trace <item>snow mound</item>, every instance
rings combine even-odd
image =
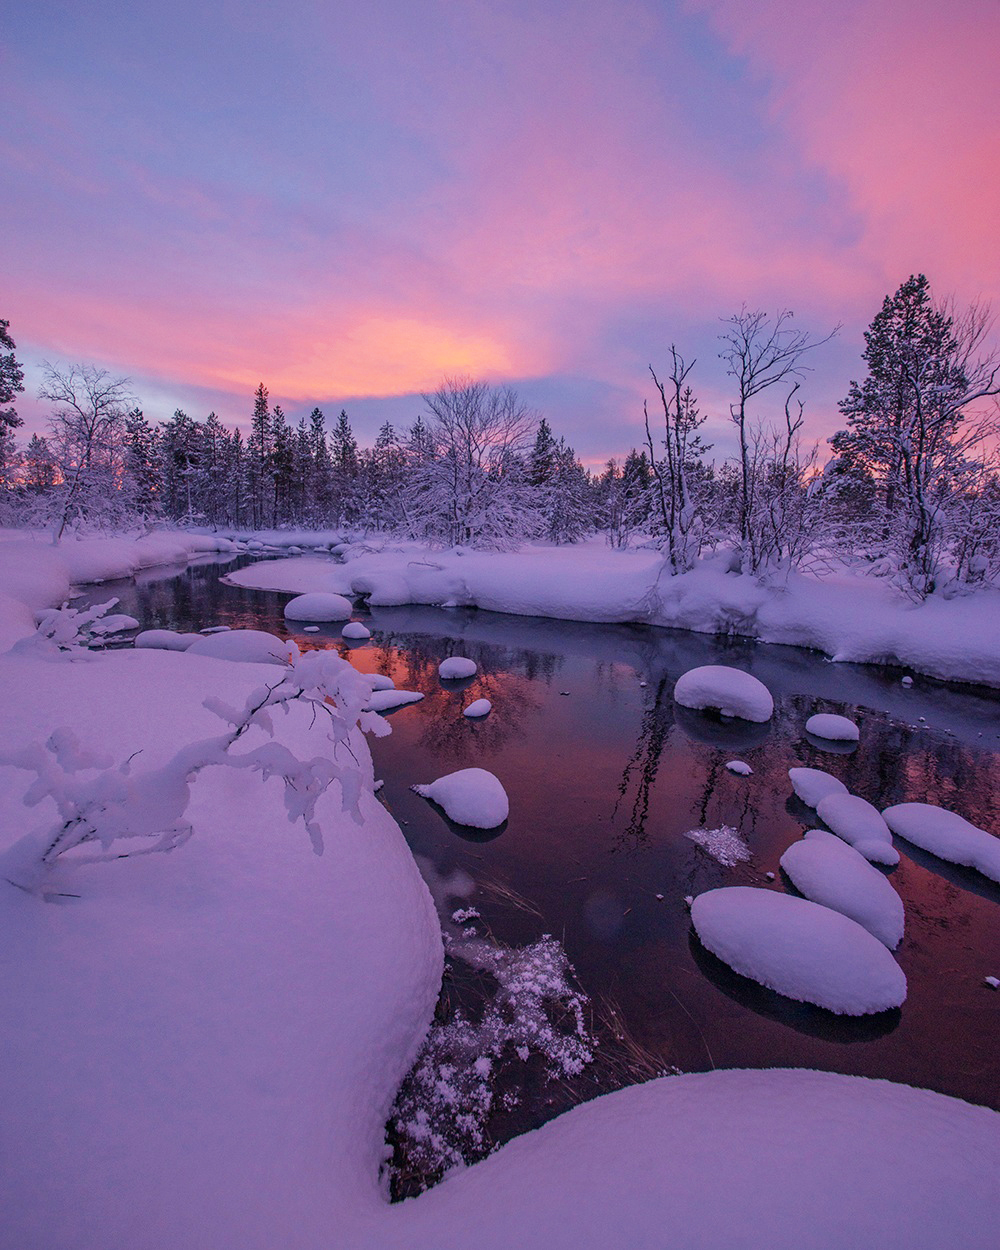
[[[796,888],[811,901],[832,909],[856,921],[890,949],[896,949],[903,935],[904,913],[903,902],[888,880],[857,851],[835,835],[822,830],[813,830],[806,833],[804,839],[792,844],[781,857],[780,864]]]
[[[151,629],[139,633],[134,640],[134,646],[139,649],[151,649],[177,651],[186,650],[203,636],[197,633],[181,633],[167,629]]]
[[[314,622],[330,622],[346,620],[351,616],[353,609],[351,601],[337,593],[317,591],[300,595],[289,601],[284,608],[285,619]]]
[[[751,766],[745,762],[740,760],[732,760],[727,762],[725,766],[728,771],[740,776],[749,776],[753,774],[753,770]]]
[[[425,696],[419,692],[400,690],[393,688],[374,689],[367,706],[368,710],[376,712],[386,712],[422,700]]]
[[[835,714],[821,713],[811,716],[807,721],[805,727],[806,732],[818,737],[837,742],[859,742],[859,730],[856,724],[845,717]]]
[[[374,673],[362,674],[369,683],[374,691],[380,691],[394,689],[394,683],[393,679],[384,674]]]
[[[698,845],[721,864],[731,868],[740,862],[750,861],[751,857],[750,849],[738,830],[728,825],[713,829],[705,829],[701,828],[688,831],[683,835]]]
[[[674,699],[683,706],[699,710],[716,709],[723,715],[761,723],[768,721],[773,713],[773,699],[766,686],[751,674],[727,666],[709,665],[689,670],[677,680],[674,690]]]
[[[200,637],[186,649],[186,653],[205,656],[232,661],[277,664],[285,664],[299,652],[294,643],[263,631],[248,629],[235,629]]]
[[[350,621],[342,628],[342,636],[347,639],[352,640],[366,640],[371,638],[371,633],[363,623],[356,621]]]
[[[862,798],[846,793],[833,792],[819,801],[815,809],[821,820],[836,834],[872,862],[891,866],[899,863],[899,854],[892,845],[890,828],[878,810]]]
[[[823,799],[832,794],[847,794],[848,790],[844,783],[823,770],[804,767],[794,767],[787,770],[795,795],[808,806],[815,809]]]
[[[478,718],[486,716],[492,709],[492,702],[488,699],[483,698],[470,703],[463,711],[463,715],[468,718]]]
[[[932,804],[911,802],[888,807],[882,814],[892,832],[946,861],[972,868],[995,881],[1000,882],[1000,839],[972,824],[956,813]]]
[[[711,890],[695,898],[691,908],[692,921],[702,945],[738,972],[794,1000],[811,1003],[839,1014],[866,1015],[900,1006],[906,998],[906,977],[884,945],[856,921],[817,903],[765,889],[736,886]]]
[[[440,663],[438,670],[440,678],[446,680],[467,678],[475,675],[478,670],[477,664],[470,659],[455,656],[446,659]]]
[[[509,813],[509,801],[503,786],[495,775],[481,768],[467,768],[444,776],[429,784],[411,786],[414,792],[439,804],[451,820],[459,824],[490,830],[503,823]]]

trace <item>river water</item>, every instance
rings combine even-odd
[[[333,646],[361,670],[389,673],[400,688],[423,691],[425,700],[391,715],[392,736],[370,741],[383,796],[431,880],[465,881],[464,903],[474,905],[497,940],[521,946],[549,933],[561,940],[591,1003],[596,1028],[638,1076],[721,1067],[801,1066],[893,1079],[1000,1109],[1000,996],[983,979],[1000,975],[1000,888],[974,872],[950,866],[897,839],[902,861],[888,876],[906,904],[906,935],[896,955],[909,980],[908,998],[901,1010],[853,1020],[789,1001],[732,972],[702,948],[693,934],[684,898],[723,884],[791,890],[777,864],[782,851],[816,820],[791,794],[786,769],[797,764],[826,769],[878,807],[915,799],[953,808],[982,828],[1000,831],[1000,696],[920,679],[906,689],[897,671],[833,664],[808,651],[643,627],[588,625],[475,611],[412,607],[363,609],[357,614],[374,633],[370,644],[344,644],[336,624],[308,634],[287,628],[280,609],[289,596],[229,587],[217,578],[235,563],[206,560],[182,570],[152,570],[137,581],[94,588],[90,601],[114,596],[147,627],[253,626],[293,637],[303,646]],[[758,676],[774,694],[776,714],[768,726],[719,722],[673,705],[673,682],[690,667],[711,663],[733,664]],[[408,787],[473,764],[495,772],[510,795],[511,816],[499,835],[458,829]],[[804,721],[816,710],[843,713],[859,723],[862,743],[851,753],[832,753],[804,736]],[[751,859],[727,868],[684,834],[728,825],[741,831]],[[591,1091],[544,1092],[522,1109],[512,1131],[535,1124]],[[468,655],[480,668],[470,682],[441,684],[436,665],[448,655]],[[483,696],[493,703],[491,716],[477,723],[460,715],[467,702]],[[739,778],[724,767],[733,758],[749,763],[754,775]]]

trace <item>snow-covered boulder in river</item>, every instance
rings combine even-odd
[[[885,946],[854,920],[817,903],[765,889],[737,886],[711,890],[695,898],[691,908],[692,923],[703,945],[734,970],[794,1000],[811,1003],[839,1014],[861,1016],[900,1006],[906,998],[906,977]]]
[[[872,862],[891,866],[899,863],[899,854],[892,845],[890,828],[876,808],[860,797],[846,793],[830,793],[817,804],[816,811],[822,821],[836,834]]]
[[[835,835],[822,830],[811,830],[787,849],[780,859],[781,866],[797,889],[811,901],[832,909],[856,921],[890,949],[895,949],[904,934],[904,910],[901,898],[888,880],[857,851]]]
[[[317,591],[296,596],[284,606],[284,617],[290,620],[314,622],[335,622],[349,619],[353,610],[352,602],[344,596],[331,592],[321,592]]]
[[[231,661],[279,664],[287,664],[290,657],[298,655],[298,649],[293,642],[283,640],[272,634],[262,631],[250,629],[235,629],[200,637],[185,650],[187,654],[207,656]]]
[[[844,783],[823,770],[804,767],[794,767],[787,770],[795,795],[809,807],[815,809],[821,800],[832,794],[847,794],[848,790]]]
[[[386,712],[422,700],[425,696],[419,692],[400,690],[394,688],[374,689],[366,709],[376,712]]]
[[[723,715],[760,723],[768,721],[773,713],[773,699],[766,686],[751,674],[727,666],[709,665],[689,670],[676,681],[673,698],[682,706],[698,710],[717,710]]]
[[[177,651],[187,650],[194,642],[199,640],[202,635],[197,633],[181,633],[168,629],[151,629],[139,633],[134,640],[134,646],[138,649],[151,649]]]
[[[467,706],[463,711],[464,716],[471,719],[480,718],[485,716],[491,712],[492,705],[490,700],[484,698],[476,700]]]
[[[820,713],[812,716],[807,720],[805,727],[806,732],[820,738],[836,742],[858,742],[860,735],[857,725],[844,716],[827,713]]]
[[[444,776],[429,784],[411,786],[414,792],[439,804],[454,823],[484,829],[492,829],[503,823],[509,813],[509,801],[503,786],[495,775],[481,768],[467,768]]]
[[[346,639],[354,641],[361,641],[371,639],[371,634],[367,627],[362,623],[358,621],[350,621],[342,629],[342,636]]]
[[[973,825],[955,812],[926,803],[912,802],[887,807],[882,814],[892,832],[946,861],[972,868],[995,881],[1000,882],[1000,838]]]
[[[464,679],[475,675],[477,671],[477,664],[469,658],[454,656],[446,659],[440,663],[438,670],[440,678],[446,680]]]

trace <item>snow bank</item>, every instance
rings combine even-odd
[[[167,629],[152,629],[140,632],[134,640],[134,646],[139,649],[154,649],[178,651],[185,651],[196,641],[200,640],[203,635],[196,633],[181,633]]]
[[[780,859],[781,866],[797,889],[810,900],[841,913],[860,924],[890,949],[895,949],[902,938],[904,927],[904,909],[900,897],[887,879],[856,850],[838,837],[823,830],[812,830],[788,848]]]
[[[716,709],[723,715],[759,723],[767,722],[773,714],[773,699],[766,686],[751,674],[727,666],[709,665],[689,670],[676,681],[673,698],[683,706],[697,710]]]
[[[502,785],[495,775],[481,768],[467,768],[444,776],[429,784],[411,786],[414,792],[439,804],[454,823],[483,829],[492,829],[503,823],[509,815],[508,797]]]
[[[470,659],[454,656],[445,659],[438,666],[439,677],[443,680],[465,679],[475,675],[478,668],[477,664]]]
[[[818,737],[837,742],[858,742],[860,737],[859,730],[855,724],[847,718],[836,714],[822,713],[811,716],[807,721],[805,727],[806,732]]]
[[[892,845],[890,828],[878,810],[865,800],[857,796],[846,793],[834,792],[821,799],[816,806],[817,815],[836,834],[872,862],[891,866],[899,863],[899,854]]]
[[[189,654],[241,662],[277,664],[285,664],[291,654],[298,653],[295,644],[267,632],[250,629],[232,629],[200,637],[186,649]]]
[[[972,868],[1000,883],[1000,839],[973,825],[958,814],[931,804],[912,802],[888,807],[881,813],[892,832],[947,861]]]
[[[736,971],[790,998],[818,1005],[839,1014],[865,1015],[900,1006],[906,997],[906,978],[884,945],[857,922],[817,903],[765,889],[737,886],[711,890],[695,898],[691,908],[692,923],[704,946]]]
[[[821,800],[832,794],[847,794],[848,790],[844,783],[823,770],[804,767],[793,767],[787,771],[797,797],[808,806],[815,809]]]
[[[598,541],[569,547],[528,546],[516,553],[453,552],[430,550],[417,544],[395,544],[378,551],[361,544],[345,549],[343,566],[315,559],[273,561],[229,574],[232,584],[284,591],[331,590],[346,594],[367,593],[373,605],[460,604],[516,614],[595,622],[638,622],[716,634],[731,634],[816,649],[840,661],[900,664],[927,675],[1000,687],[1000,639],[994,624],[1000,607],[1000,591],[986,589],[975,595],[913,605],[877,579],[845,573],[821,579],[796,573],[770,588],[753,577],[731,574],[726,558],[707,559],[690,573],[672,577],[660,554],[652,550],[613,551]]]
[[[353,611],[353,606],[350,600],[340,594],[325,592],[314,592],[297,596],[284,605],[284,615],[286,619],[313,622],[333,622],[349,619]]]

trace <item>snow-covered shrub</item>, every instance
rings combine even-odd
[[[19,651],[46,652],[53,656],[62,653],[77,654],[103,646],[130,630],[138,628],[139,622],[126,614],[112,614],[111,610],[119,602],[116,597],[83,610],[72,608],[65,604],[60,608],[47,609],[39,614],[37,632],[17,645]]]

